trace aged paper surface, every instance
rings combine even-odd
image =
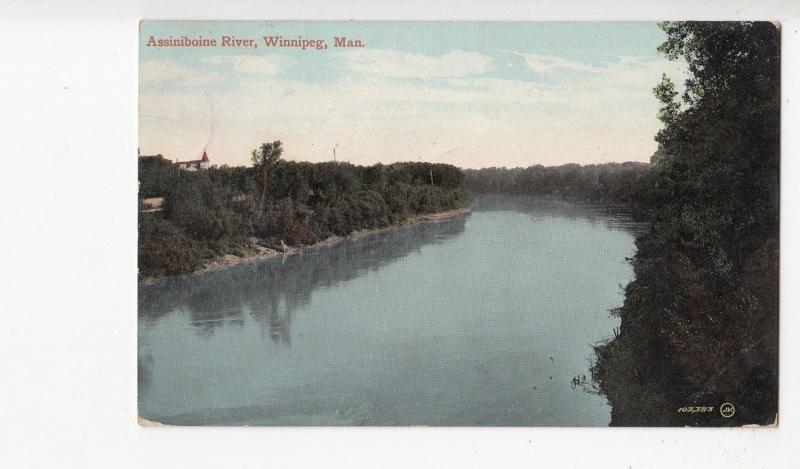
[[[138,405],[141,425],[725,426],[777,425],[780,114],[780,25],[768,22],[667,22],[659,23],[142,21],[139,30],[139,188]]]

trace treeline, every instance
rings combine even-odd
[[[187,273],[196,270],[212,259],[224,254],[241,254],[241,248],[248,239],[256,238],[271,246],[298,246],[310,244],[334,235],[347,235],[357,230],[380,228],[401,222],[414,215],[457,209],[467,203],[463,173],[455,166],[426,163],[401,163],[363,167],[344,163],[310,163],[279,161],[281,142],[261,146],[272,152],[268,163],[249,167],[222,167],[192,172],[178,169],[169,161],[159,156],[139,157],[139,267],[140,277]],[[164,197],[161,210],[147,210],[145,199]],[[254,150],[254,163],[258,160]]]
[[[612,425],[732,425],[773,423],[777,415],[778,375],[780,47],[780,31],[773,23],[672,22],[662,24],[668,39],[658,48],[671,59],[685,58],[691,72],[682,97],[666,77],[654,90],[663,105],[659,116],[665,125],[656,138],[660,146],[651,173],[654,196],[650,200],[650,231],[637,239],[637,252],[633,261],[635,279],[626,288],[624,305],[617,311],[622,323],[615,338],[597,347],[593,378],[612,406]],[[681,412],[682,407],[713,407],[711,412]],[[723,416],[719,410],[723,403],[733,404],[734,413]]]
[[[487,168],[475,170],[465,170],[467,188],[474,193],[501,193],[566,199],[589,200],[622,205],[635,212],[644,211],[649,205],[648,201],[651,195],[650,165],[645,163],[627,162],[586,165],[569,164],[555,167],[533,166],[526,168]]]

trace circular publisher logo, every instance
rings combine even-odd
[[[727,403],[723,403],[720,407],[720,413],[724,418],[728,418],[732,417],[735,413],[735,407],[730,403],[725,402]]]

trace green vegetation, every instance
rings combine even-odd
[[[660,117],[665,126],[656,137],[660,148],[653,163],[650,231],[637,239],[638,252],[633,260],[635,280],[626,287],[624,305],[617,311],[622,325],[613,339],[597,347],[593,378],[612,404],[612,425],[739,425],[747,423],[771,424],[777,415],[778,361],[780,31],[771,23],[709,23],[679,22],[662,24],[669,39],[658,49],[672,59],[682,57],[688,62],[691,75],[681,103],[672,83],[665,78],[654,90],[663,105]],[[685,406],[714,406],[714,413],[679,413],[678,409]],[[718,407],[726,401],[733,404],[736,412],[732,418],[721,418]]]
[[[279,161],[282,150],[280,141],[263,145],[253,153],[253,167],[223,167],[194,172],[177,169],[171,162],[159,156],[147,156],[139,158],[140,206],[145,198],[164,197],[163,211],[139,211],[139,264],[140,278],[193,272],[216,257],[226,254],[240,255],[248,240],[256,238],[264,245],[278,247],[285,243],[291,246],[308,245],[334,235],[343,236],[358,230],[380,228],[402,222],[414,215],[446,211],[464,206],[467,202],[463,172],[451,165],[423,163],[401,163],[364,167],[343,163],[306,163]]]

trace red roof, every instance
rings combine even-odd
[[[199,163],[208,162],[210,161],[208,156],[205,149],[201,159],[200,160],[178,161],[175,162],[176,165],[198,165]]]

